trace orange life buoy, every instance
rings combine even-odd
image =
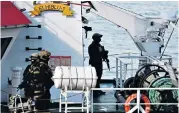
[[[137,98],[137,94],[136,93],[131,95],[127,98],[127,99],[124,106],[125,110],[125,112],[126,112],[130,111],[130,104],[129,103],[136,98]],[[145,112],[148,113],[150,112],[150,101],[147,96],[146,96],[142,94],[141,93],[141,97],[145,104],[144,103],[145,107]]]

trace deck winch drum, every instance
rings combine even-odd
[[[55,69],[54,76],[51,78],[55,81],[54,82],[56,88],[64,89],[66,86],[68,89],[75,90],[83,90],[83,89],[88,87],[89,88],[94,88],[96,86],[97,78],[96,72],[95,68],[90,66],[86,67],[73,67],[61,66],[57,66]]]

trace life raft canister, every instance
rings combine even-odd
[[[130,104],[129,103],[136,98],[137,98],[137,94],[136,93],[131,95],[127,98],[127,99],[124,106],[125,110],[125,112],[131,111],[130,110]],[[150,99],[149,101],[148,97],[143,94],[141,94],[141,99],[144,101],[145,105],[144,103],[145,107],[145,112],[148,113],[150,112]]]

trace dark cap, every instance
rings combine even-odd
[[[104,35],[98,33],[94,33],[92,37],[93,40],[95,40],[95,38],[100,38]]]

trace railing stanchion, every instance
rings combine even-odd
[[[139,110],[140,106],[140,91],[141,90],[137,89],[137,107],[138,113],[140,112],[140,108]]]
[[[93,113],[93,90],[92,88],[92,92],[91,103],[91,113]]]
[[[118,58],[116,58],[116,88],[118,88]]]
[[[120,59],[120,88],[123,88],[123,80],[122,71],[122,66],[123,68],[122,63],[122,61]]]
[[[127,64],[125,64],[124,67],[124,81],[126,81],[127,71]]]

